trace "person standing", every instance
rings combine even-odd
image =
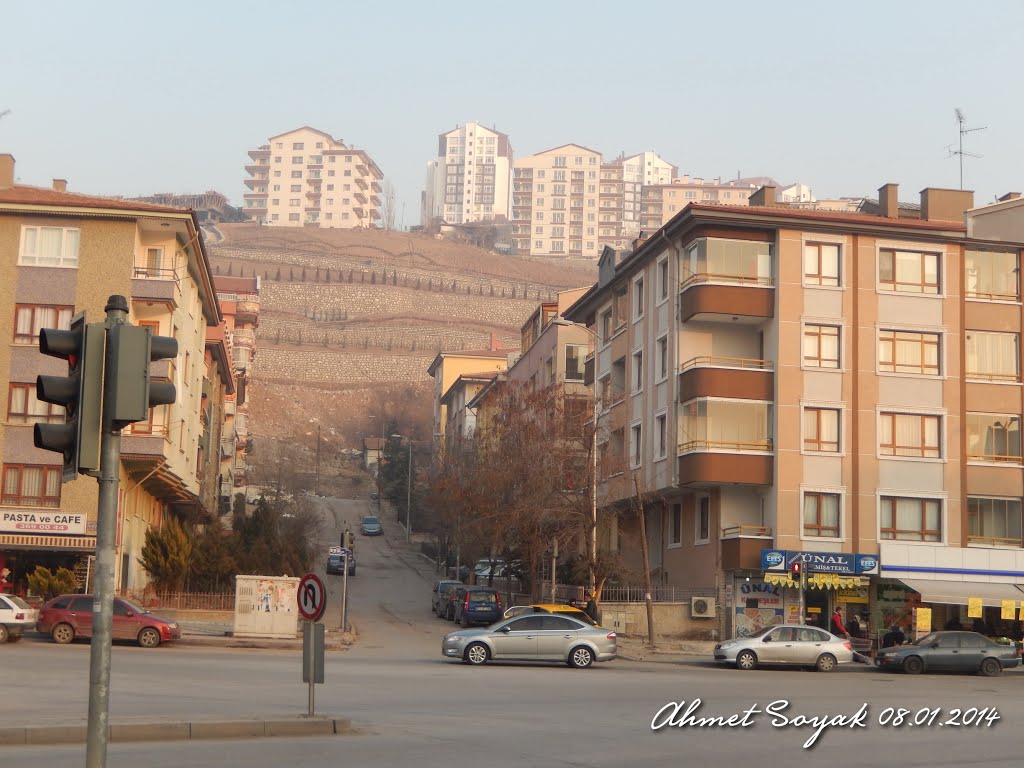
[[[837,605],[832,614],[830,625],[830,631],[834,634],[840,637],[850,638],[850,633],[845,629],[841,608]]]
[[[601,610],[596,598],[596,592],[592,592],[584,610],[584,611],[596,624],[600,625],[601,621]]]

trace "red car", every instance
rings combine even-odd
[[[50,635],[57,644],[67,644],[80,637],[92,637],[93,595],[69,594],[59,596],[49,601],[40,608],[36,626],[37,632]],[[114,640],[134,640],[142,647],[151,648],[180,638],[181,630],[177,623],[154,614],[122,598],[114,598],[112,636]]]

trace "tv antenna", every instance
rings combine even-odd
[[[948,153],[947,157],[958,157],[960,170],[960,189],[963,190],[963,160],[965,156],[973,158],[981,158],[982,155],[963,150],[963,141],[965,134],[982,130],[986,130],[987,126],[975,128],[966,128],[966,117],[960,108],[955,108],[955,115],[958,123],[959,135],[959,140],[958,149],[954,150],[951,146],[947,148]]]

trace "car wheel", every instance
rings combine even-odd
[[[744,650],[739,653],[736,658],[736,665],[738,669],[745,670],[754,670],[757,666],[757,658],[755,652],[748,650]]]
[[[20,641],[22,637],[22,634],[10,634],[7,639],[8,642],[13,643]]]
[[[571,651],[569,655],[568,662],[569,666],[576,668],[587,668],[591,666],[594,659],[593,652],[588,648],[584,646],[578,646]]]
[[[837,667],[837,659],[832,655],[827,653],[821,655],[817,660],[815,667],[818,672],[831,672]]]
[[[8,642],[9,637],[9,633],[5,625],[0,624],[0,643]]]
[[[920,674],[924,668],[923,660],[919,657],[915,656],[910,656],[903,663],[903,669],[906,674]]]
[[[144,627],[139,633],[137,639],[139,646],[146,648],[154,648],[160,645],[161,639],[159,631],[152,627]]]
[[[478,642],[474,642],[468,646],[464,654],[464,660],[471,665],[483,665],[489,658],[489,650],[485,644]]]
[[[995,676],[1001,674],[1002,670],[1002,666],[998,659],[992,658],[988,658],[982,661],[980,669],[981,674],[985,676]]]
[[[75,632],[72,626],[66,623],[60,623],[54,627],[51,633],[52,639],[59,644],[69,644],[75,639]]]

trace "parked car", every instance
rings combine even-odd
[[[591,626],[565,616],[530,614],[507,619],[486,628],[458,630],[447,634],[442,640],[442,655],[448,658],[456,658],[472,665],[481,665],[488,661],[512,659],[560,661],[577,668],[589,667],[595,661],[611,661],[617,655],[617,638],[614,632]]]
[[[446,607],[447,591],[462,585],[462,582],[448,579],[443,579],[435,582],[432,589],[431,598],[431,610],[435,615],[440,616],[442,606]]]
[[[496,589],[484,587],[466,587],[458,589],[454,604],[454,612],[453,619],[464,627],[474,624],[491,624],[502,619],[502,609],[500,595]]]
[[[765,628],[750,636],[730,639],[716,645],[714,649],[714,657],[717,661],[730,663],[742,670],[751,670],[760,665],[781,665],[814,666],[819,672],[832,672],[838,664],[853,663],[854,655],[850,641],[835,636],[821,629],[802,625],[777,625]]]
[[[51,599],[40,609],[35,629],[42,634],[49,634],[57,644],[67,644],[80,637],[89,638],[92,634],[94,596],[90,595],[68,594]],[[179,625],[175,622],[152,613],[123,598],[115,598],[113,606],[113,640],[135,640],[141,647],[152,648],[180,638],[181,632]]]
[[[443,605],[439,604],[439,615],[446,620],[451,621],[455,620],[455,611],[456,601],[461,601],[463,593],[467,589],[466,585],[460,583],[446,589],[446,596]]]
[[[38,610],[32,607],[20,597],[9,594],[2,594],[0,598],[0,643],[19,640],[22,636],[24,631],[34,629],[38,614]]]
[[[913,644],[880,649],[875,658],[875,665],[887,670],[902,670],[909,674],[938,671],[974,672],[989,676],[1000,674],[1003,669],[1014,668],[1021,663],[1020,651],[1013,645],[1001,645],[976,632],[962,631],[938,631],[926,635]]]
[[[326,566],[326,573],[341,575],[345,566],[345,561],[347,557],[348,576],[354,576],[356,573],[356,559],[353,551],[339,546],[330,546]]]
[[[542,613],[558,615],[565,615],[590,625],[599,626],[580,608],[573,606],[561,604],[534,604],[526,606],[513,606],[507,609],[503,614],[504,618],[511,618],[518,615],[537,613]]]
[[[367,516],[362,519],[360,528],[361,534],[370,536],[375,535],[382,535],[383,531],[382,525],[380,519],[375,516]]]

